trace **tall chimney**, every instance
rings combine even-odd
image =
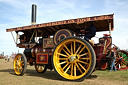
[[[34,24],[32,25],[36,24],[36,12],[37,6],[34,4],[32,4],[32,13],[31,24]]]

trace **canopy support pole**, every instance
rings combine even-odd
[[[12,32],[11,30],[11,34],[13,38],[15,45],[16,43],[15,39]]]
[[[111,23],[109,23],[109,33],[111,37]]]
[[[30,43],[36,31],[35,29],[30,39],[29,43]]]

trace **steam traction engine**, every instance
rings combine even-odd
[[[43,73],[48,69],[54,69],[58,75],[64,79],[71,80],[82,80],[88,77],[93,72],[94,68],[101,69],[106,69],[108,60],[106,56],[108,52],[108,49],[110,49],[112,44],[111,31],[112,29],[113,31],[113,14],[109,14],[111,15],[106,15],[90,17],[80,18],[76,19],[66,20],[54,22],[38,24],[33,24],[29,26],[26,26],[8,29],[5,31],[10,32],[15,31],[17,35],[16,41],[18,41],[16,43],[19,48],[25,48],[23,54],[19,53],[16,56],[14,60],[14,71],[16,75],[22,75],[25,73],[27,66],[27,61],[30,65],[34,65],[37,72],[42,73]],[[90,43],[83,39],[81,37],[85,35],[80,32],[80,29],[84,28],[84,27],[87,22],[91,22],[95,25],[96,29],[97,32],[104,31],[110,31],[110,34],[106,34],[101,38],[99,39],[99,43],[92,46]],[[127,53],[125,53],[125,57],[122,57],[122,56],[124,52],[117,52],[117,59],[116,64],[117,68],[122,69],[120,68],[126,69],[128,64],[127,63]],[[33,7],[33,11],[37,8]],[[35,18],[31,20],[33,21],[34,20]],[[22,34],[19,33],[22,32]],[[31,22],[34,23],[36,22]]]

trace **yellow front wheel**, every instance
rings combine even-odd
[[[95,53],[91,45],[86,41],[80,38],[74,37],[70,37],[66,38],[59,42],[56,46],[54,50],[53,59],[52,58],[53,62],[53,66],[58,75],[60,76],[64,79],[71,80],[82,80],[87,77],[91,74],[95,67],[96,62],[96,58]]]
[[[26,72],[27,64],[27,60],[24,54],[19,53],[15,56],[14,63],[14,73],[17,75],[22,75]]]

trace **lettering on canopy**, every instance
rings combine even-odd
[[[25,30],[30,29],[39,28],[51,26],[62,25],[67,24],[78,23],[76,24],[83,23],[89,21],[95,21],[100,20],[113,19],[113,14],[109,15],[105,15],[101,16],[90,17],[82,18],[67,20],[54,22],[46,23],[45,23],[33,25],[21,27],[14,28],[8,29],[6,29],[7,32],[16,31]]]

